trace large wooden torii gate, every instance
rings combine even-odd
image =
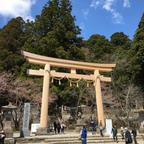
[[[30,70],[32,69],[27,70],[27,73],[31,75],[42,76],[44,77],[43,82],[42,102],[41,111],[40,124],[40,128],[45,128],[47,127],[48,109],[48,103],[50,76],[53,77],[62,78],[64,77],[76,79],[82,79],[90,81],[93,81],[94,83],[96,94],[96,100],[98,119],[98,123],[100,124],[101,122],[104,127],[105,125],[104,116],[102,99],[101,92],[101,86],[100,81],[107,82],[111,82],[111,78],[109,77],[105,77],[98,72],[111,72],[112,70],[116,65],[114,64],[103,64],[93,63],[83,62],[68,60],[61,59],[43,56],[39,55],[24,51],[21,51],[21,54],[25,57],[27,61],[33,64],[38,64],[43,65],[45,66],[44,70],[40,69],[41,70]],[[67,73],[57,72],[53,70],[50,70],[50,66],[67,68],[71,69],[71,73]],[[78,74],[76,72],[77,69],[94,71],[92,72],[94,73],[90,75],[86,75]]]

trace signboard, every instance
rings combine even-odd
[[[31,133],[33,133],[37,132],[37,129],[40,128],[40,123],[33,123],[31,126]]]
[[[112,119],[106,119],[106,134],[110,136],[112,136]]]
[[[30,103],[25,103],[24,107],[24,111],[23,122],[23,129],[22,127],[23,136],[30,136],[29,127],[30,111]]]

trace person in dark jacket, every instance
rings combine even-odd
[[[125,140],[126,144],[131,144],[132,143],[132,139],[131,134],[127,128],[125,128]]]
[[[85,126],[83,126],[83,129],[81,131],[81,140],[82,144],[86,144],[87,142],[87,131]]]
[[[135,144],[137,144],[136,135],[137,137],[137,132],[135,128],[132,128],[132,132],[131,132],[133,135],[133,139]]]
[[[113,136],[114,141],[118,143],[117,133],[117,129],[116,126],[113,126],[112,130]]]
[[[58,121],[57,126],[58,134],[60,134],[61,126],[59,122]]]
[[[99,126],[100,134],[103,138],[104,134],[103,136],[103,130],[102,121],[100,121]]]
[[[6,135],[4,131],[2,130],[0,133],[0,144],[4,144],[4,142]]]
[[[96,132],[95,128],[95,124],[94,120],[91,120],[91,123],[90,123],[92,135],[94,135]]]
[[[54,131],[56,135],[57,125],[57,124],[54,120],[53,126],[54,124]]]

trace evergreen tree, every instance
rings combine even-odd
[[[142,16],[142,17],[139,23],[138,28],[134,36],[134,40],[133,40],[131,49],[129,51],[129,69],[130,73],[133,75],[134,81],[138,84],[142,84],[143,86],[144,82],[144,12]]]
[[[89,53],[88,58],[89,56],[89,61],[98,62],[109,62],[111,58],[110,53],[111,55],[112,49],[111,45],[108,40],[109,39],[104,38],[106,37],[98,34],[94,34],[96,35],[93,35],[89,38],[87,42],[84,43],[86,43],[86,47],[89,48]]]
[[[112,33],[111,39],[111,43],[115,46],[121,46],[127,49],[130,47],[130,40],[127,35],[126,35],[122,32],[117,32],[113,34]]]
[[[84,55],[80,48],[82,43],[82,39],[77,36],[80,32],[80,31],[79,27],[75,25],[75,17],[71,15],[72,8],[71,4],[69,0],[49,0],[42,10],[41,15],[36,16],[36,19],[29,29],[31,29],[31,37],[28,39],[23,48],[25,50],[35,53],[52,57],[55,57],[67,59],[78,59],[76,60],[84,59]]]
[[[126,35],[122,32],[117,32],[113,34],[112,34],[110,42],[111,42],[113,49],[113,53],[115,60],[115,62],[119,63],[120,61],[121,63],[121,60],[126,58],[128,53],[129,48],[130,50],[131,45],[131,41],[128,37],[127,35]]]
[[[144,14],[139,24],[139,26],[134,37],[134,39],[131,43],[127,36],[122,33],[116,33],[111,36],[111,42],[115,48],[115,49],[114,53],[117,64],[115,71],[113,73],[113,89],[114,95],[120,103],[124,107],[125,112],[127,111],[127,120],[131,110],[136,104],[136,99],[138,103],[142,105],[143,101],[143,95],[141,87],[143,85],[136,85],[139,84],[143,84],[144,80],[143,81],[144,77],[143,75],[144,71],[144,45],[143,41],[144,37],[144,25],[142,24],[144,21]],[[120,113],[125,114],[124,111]],[[132,100],[132,102],[129,101]],[[138,93],[139,90],[139,95]]]
[[[0,31],[0,71],[8,71],[16,74],[20,71],[20,67],[23,63],[24,61],[22,57],[20,55],[20,50],[23,45],[25,40],[24,35],[24,22],[22,18],[21,17],[17,17],[10,20],[7,25],[3,27]]]

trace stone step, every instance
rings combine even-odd
[[[26,144],[81,144],[81,141],[79,140],[75,141],[69,141],[55,142],[44,142],[46,141],[31,143],[33,142],[29,142]],[[87,143],[90,144],[106,144],[104,143],[109,144],[115,144],[117,143],[111,140],[107,141],[103,140],[95,141],[91,141],[87,140]],[[144,144],[144,141],[142,140],[137,140],[139,144]],[[126,142],[122,141],[119,141],[118,144],[123,144]],[[23,144],[20,142],[18,143],[17,141],[16,144]]]
[[[19,138],[15,138],[16,144],[20,144],[25,143],[29,144],[30,143],[34,144],[35,142],[35,144],[39,143],[42,144],[40,143],[48,144],[46,143],[51,144],[79,144],[81,143],[79,139],[78,140],[78,135],[76,136],[66,136],[68,137],[59,135],[57,136],[43,136],[37,137],[39,136],[33,137]],[[113,139],[109,137],[92,136],[91,136],[88,136],[87,141],[87,142],[91,144],[94,143],[115,143],[117,142],[113,142]],[[119,142],[123,142],[124,144],[124,140],[122,140],[120,136],[118,139]],[[137,139],[138,140],[142,140],[142,137],[138,136]]]
[[[75,132],[67,132],[64,134],[60,134],[44,135],[37,135],[31,134],[31,136],[23,138],[19,138],[19,134],[18,132],[14,134],[14,138],[15,139],[11,140],[11,143],[9,143],[10,141],[9,139],[9,142],[7,138],[6,138],[5,144],[81,144],[81,142],[78,137],[80,136],[80,134]],[[97,133],[96,135],[92,135],[89,131],[88,133],[87,136],[87,143],[92,144],[110,144],[116,144],[116,142],[114,142],[112,138],[105,134],[104,137],[102,137]],[[144,144],[142,140],[142,136],[138,134],[137,139],[139,143],[140,144]],[[120,134],[118,134],[118,136],[119,144],[123,144],[125,143],[122,139]]]
[[[17,137],[14,138],[19,139],[31,139],[29,140],[36,139],[56,139],[54,140],[59,139],[75,139],[79,138],[80,135],[50,135],[52,136],[48,135],[42,135],[44,136],[39,135],[41,136],[31,136],[23,138]],[[102,136],[94,135],[88,135],[87,138],[90,139],[110,139],[113,137],[108,136],[100,137]],[[140,135],[138,135],[137,138],[142,138],[142,136]],[[117,139],[122,139],[122,137],[120,136],[116,136],[119,138]]]
[[[72,141],[66,140],[68,141],[62,140],[64,141],[44,141],[38,142],[40,141],[30,142],[32,141],[28,142],[24,141],[26,142],[19,141],[18,143],[16,140],[16,144],[20,144],[25,143],[30,144],[28,143],[34,144],[38,143],[36,144],[40,143],[39,144],[45,143],[43,144],[81,144],[81,141],[79,140],[70,140]],[[91,143],[89,144],[96,143],[102,143],[100,144],[107,143],[112,143],[110,144],[117,143],[112,140],[87,140],[87,143]],[[122,142],[124,143],[124,141],[119,141]]]

